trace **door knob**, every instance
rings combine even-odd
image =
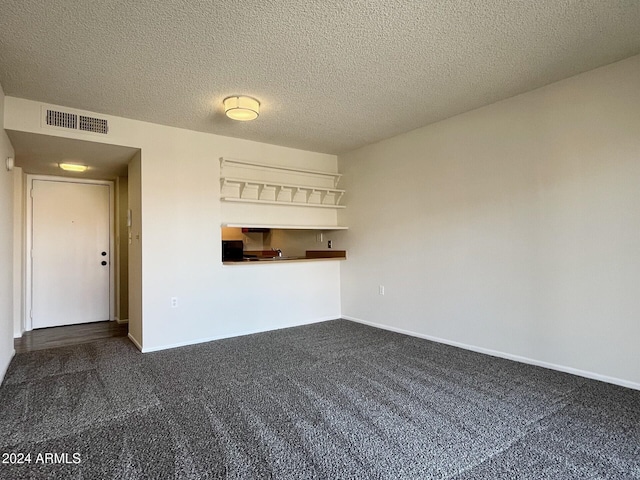
[[[106,261],[102,261],[101,264],[101,265],[106,266],[107,264],[107,262]]]

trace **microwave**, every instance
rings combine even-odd
[[[243,249],[244,245],[242,240],[222,240],[222,261],[243,261]]]

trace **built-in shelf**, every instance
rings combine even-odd
[[[337,187],[341,174],[321,171],[317,170],[303,169],[293,167],[265,164],[263,163],[220,157],[221,172],[225,166],[237,166],[245,168],[251,168],[270,172],[279,171],[324,179],[330,179],[333,183],[333,188]]]
[[[328,208],[346,208],[340,204],[345,191],[335,188],[342,174],[274,165],[224,158],[220,158],[221,170],[221,200],[231,202],[241,202],[277,205],[287,205]]]
[[[235,178],[221,177],[221,190],[226,193],[238,193],[233,196],[223,196],[222,199],[228,201],[247,201],[260,203],[283,204],[295,204],[309,206],[345,208],[339,204],[345,192],[344,190],[333,189],[269,182],[264,182]]]
[[[221,227],[244,228],[267,229],[277,229],[308,230],[325,230],[329,231],[336,230],[347,230],[348,226],[324,225],[288,225],[266,224],[257,224],[235,223],[223,223]]]
[[[306,207],[331,208],[347,208],[342,205],[332,205],[324,204],[308,203],[288,201],[289,202],[281,201],[270,200],[252,199],[238,198],[232,197],[221,197],[221,200],[229,202],[256,203],[261,204],[282,205],[286,205]]]

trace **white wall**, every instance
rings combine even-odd
[[[128,172],[128,206],[131,211],[131,225],[128,229],[128,236],[131,240],[129,244],[128,255],[128,280],[129,290],[128,301],[129,313],[128,332],[129,336],[140,349],[143,345],[143,328],[142,321],[143,311],[142,296],[143,290],[142,251],[141,193],[141,152],[139,152],[129,161]]]
[[[13,284],[13,238],[14,234],[13,227],[13,185],[14,179],[13,172],[6,171],[5,164],[6,157],[14,157],[14,151],[4,129],[4,103],[5,95],[0,85],[0,384],[3,379],[14,352],[13,339],[13,317],[14,313]]]
[[[26,265],[23,252],[25,245],[25,225],[24,221],[26,214],[24,192],[26,179],[21,167],[14,167],[13,174],[14,178],[13,185],[13,200],[14,204],[13,215],[13,310],[13,326],[14,338],[18,338],[22,336],[23,332],[24,288],[25,269]]]
[[[7,96],[7,129],[104,142],[141,149],[139,186],[129,171],[130,196],[140,195],[140,215],[134,214],[133,222],[140,221],[140,250],[130,249],[129,281],[133,288],[129,308],[130,332],[146,351],[229,336],[296,325],[340,317],[339,261],[314,263],[247,266],[223,266],[221,262],[221,211],[219,173],[219,156],[336,172],[338,159],[333,156],[162,126],[122,118],[100,115],[110,121],[108,137],[41,128],[40,103]],[[272,206],[260,217],[277,224],[291,224],[288,209],[297,207]],[[180,307],[171,309],[170,297],[178,297]],[[324,209],[323,218],[311,223],[326,224]],[[307,209],[304,218],[308,221],[313,209]],[[232,214],[230,208],[225,214],[228,221]],[[136,278],[136,268],[140,273],[140,279]]]
[[[507,356],[517,357],[640,389],[640,106],[640,56],[634,57],[361,149],[340,157],[348,206],[341,220],[351,227],[343,236],[350,258],[342,266],[342,313],[346,317]],[[378,285],[386,286],[385,296],[378,295]]]
[[[337,167],[336,157],[164,127],[155,127],[160,131],[150,147],[142,146],[143,316],[144,350],[192,342],[202,339],[217,338],[296,325],[340,316],[339,262],[248,266],[221,266],[221,209],[218,158],[222,156],[276,163],[294,162],[303,167],[320,169]],[[276,218],[280,209],[272,208],[274,223],[288,223],[286,218]],[[170,309],[170,297],[178,297],[178,309]]]

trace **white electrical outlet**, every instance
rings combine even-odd
[[[385,287],[383,285],[379,285],[379,295],[385,295]]]
[[[177,308],[178,306],[178,298],[176,297],[171,297],[171,307],[173,308]]]

